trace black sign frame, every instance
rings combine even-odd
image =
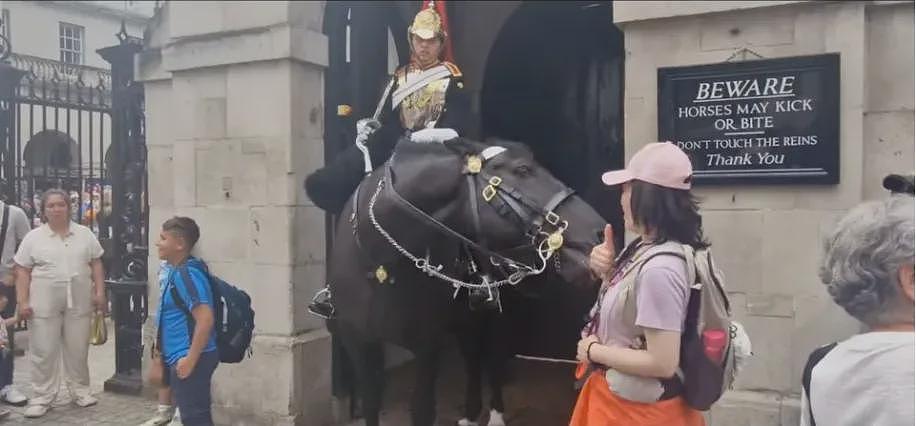
[[[694,165],[694,183],[700,185],[754,185],[809,184],[832,185],[839,183],[840,165],[840,54],[833,53],[819,55],[720,63],[681,67],[658,68],[658,134],[661,141],[687,141],[682,146]],[[796,105],[802,105],[800,98],[811,99],[806,105],[812,109],[800,113],[764,111],[770,118],[771,131],[764,130],[725,132],[715,127],[724,124],[715,118],[701,117],[691,126],[689,118],[678,118],[677,113],[684,105],[687,93],[698,93],[690,98],[692,103],[721,104],[732,103],[732,112],[738,109],[736,101],[756,100],[766,98],[794,98]],[[791,87],[801,93],[797,95],[782,94],[766,97],[744,97],[716,99],[700,99],[701,84],[726,80],[759,79],[771,76],[794,76]],[[776,153],[774,158],[789,159],[789,166],[778,165],[771,167],[750,164],[722,165],[711,163],[727,158],[740,163],[749,159],[764,162],[764,153],[769,154]],[[791,147],[766,145],[764,138],[778,138],[775,143],[804,144],[799,152],[797,144]],[[751,134],[756,137],[730,138],[726,135]],[[694,141],[706,141],[705,145],[701,143],[690,146]],[[755,120],[759,121],[767,117],[759,114]],[[810,135],[816,135],[812,146]],[[742,144],[755,146],[735,147]],[[773,104],[784,101],[775,99]]]

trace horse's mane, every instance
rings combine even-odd
[[[395,150],[403,156],[413,157],[420,156],[436,156],[446,154],[457,155],[461,157],[473,154],[479,154],[485,149],[489,147],[496,146],[505,147],[510,157],[534,160],[533,152],[523,143],[496,138],[488,138],[486,142],[483,142],[472,139],[459,137],[455,139],[450,140],[440,143],[417,143],[404,139],[399,142]]]
[[[520,142],[491,137],[484,142],[466,138],[459,138],[445,142],[446,146],[462,155],[478,153],[491,146],[498,146],[506,148],[511,157],[519,157],[529,159],[533,159],[533,154],[528,146]]]

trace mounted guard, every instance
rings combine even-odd
[[[463,76],[458,66],[443,59],[448,39],[439,14],[433,8],[426,8],[418,12],[407,34],[411,52],[410,62],[396,70],[387,85],[372,117],[358,120],[356,142],[331,163],[309,175],[305,181],[305,192],[318,207],[330,213],[339,215],[344,206],[365,176],[390,157],[398,141],[403,137],[419,142],[442,141],[455,138],[465,133],[469,121],[470,109],[468,96],[464,88]],[[327,317],[332,316],[333,308],[325,293],[320,293],[309,307],[312,312]]]
[[[315,205],[330,213],[338,214],[363,177],[389,158],[398,140],[403,136],[418,142],[452,139],[464,134],[469,121],[470,106],[461,71],[457,65],[443,59],[448,37],[438,13],[431,7],[418,12],[407,34],[411,51],[410,64],[398,68],[387,85],[372,117],[358,120],[356,144],[346,150],[331,163],[307,177],[304,188]]]

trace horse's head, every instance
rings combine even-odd
[[[468,196],[461,202],[471,208],[477,206],[477,218],[472,214],[461,214],[453,216],[464,223],[455,224],[491,250],[529,265],[543,264],[546,256],[547,269],[558,273],[562,279],[572,284],[586,285],[594,282],[588,270],[587,257],[592,247],[600,241],[605,220],[570,189],[534,160],[532,153],[522,144],[505,141],[495,141],[492,145],[457,138],[444,144],[459,156],[463,173],[474,177],[474,184],[462,183],[469,190],[462,192]]]

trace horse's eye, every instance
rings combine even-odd
[[[515,173],[521,176],[526,176],[531,174],[533,170],[530,166],[526,165],[520,165],[515,168]]]

